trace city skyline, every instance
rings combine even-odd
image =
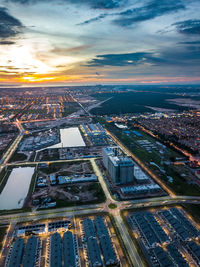
[[[0,0],[0,46],[1,50],[0,65],[0,85],[43,84],[57,85],[74,84],[94,84],[98,83],[109,84],[152,84],[163,83],[172,84],[191,83],[195,84],[200,82],[199,74],[200,64],[199,50],[200,46],[200,21],[198,17],[200,9],[200,3],[196,0],[161,1],[151,0],[140,1],[134,0],[107,1],[103,0],[96,1],[88,0],[83,1],[79,0],[42,1],[22,0]]]

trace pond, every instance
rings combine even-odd
[[[0,195],[0,210],[4,210],[17,209],[23,208],[24,202],[28,193],[32,177],[34,173],[34,167],[21,167],[17,168],[14,168],[11,173],[5,186],[1,194]]]

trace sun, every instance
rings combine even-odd
[[[27,46],[23,46],[19,47],[13,47],[9,54],[9,57],[12,65],[16,67],[16,69],[22,72],[33,74],[33,73],[40,74],[44,74],[49,72],[53,69],[52,68],[40,60],[35,57],[35,52],[31,47]]]

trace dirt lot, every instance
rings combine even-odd
[[[65,164],[61,163],[57,164],[52,164],[47,168],[39,168],[37,172],[37,177],[45,178],[47,183],[45,187],[37,187],[37,184],[31,197],[25,202],[25,207],[32,207],[33,209],[32,201],[36,199],[40,199],[40,204],[44,198],[50,197],[52,201],[56,201],[58,206],[67,206],[71,203],[76,203],[81,202],[79,203],[98,202],[104,199],[104,194],[100,185],[98,182],[93,182],[70,184],[66,184],[58,185],[60,184],[52,185],[50,183],[49,174],[55,174],[56,177],[60,176],[68,176],[76,174],[80,175],[87,174],[92,174],[93,172],[92,167],[89,161],[88,162],[82,161],[83,162],[69,163]]]

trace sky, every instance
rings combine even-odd
[[[190,84],[200,83],[200,0],[0,0],[0,85],[17,84],[84,84],[158,84],[162,83],[171,84],[179,84],[183,83]]]

